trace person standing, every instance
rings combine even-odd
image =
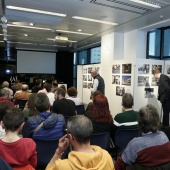
[[[158,100],[162,103],[163,113],[162,127],[166,127],[169,126],[169,121],[170,105],[170,81],[169,77],[163,74],[161,74],[160,70],[156,69],[153,72],[153,74],[155,79],[159,79],[158,86],[159,87],[158,90]]]
[[[91,72],[91,76],[94,78],[94,82],[93,85],[88,85],[89,90],[90,89],[92,93],[96,91],[96,90],[100,91],[104,96],[105,94],[105,84],[104,79],[100,76],[96,70],[92,70]]]

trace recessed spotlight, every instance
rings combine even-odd
[[[80,32],[83,30],[79,29],[76,31]]]
[[[34,26],[34,23],[30,23],[30,26]]]
[[[24,34],[24,36],[28,36],[28,34]]]
[[[74,34],[87,35],[92,36],[94,34],[85,33],[81,32],[77,32],[64,30],[55,30],[58,32],[62,32],[67,33]]]

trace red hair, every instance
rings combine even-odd
[[[98,95],[94,98],[92,107],[90,108],[89,112],[93,112],[92,113],[96,122],[111,122],[113,121],[112,117],[110,113],[108,101],[106,97],[104,95],[100,94],[101,95]]]

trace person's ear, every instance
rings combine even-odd
[[[25,123],[26,122],[23,122],[18,129],[20,131],[21,131]]]
[[[68,136],[70,140],[74,140],[74,138],[72,134],[70,133],[69,132]]]
[[[4,125],[3,121],[1,121],[2,129],[5,129],[5,125]]]

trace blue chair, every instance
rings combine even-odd
[[[58,142],[60,141],[56,140],[52,141],[47,141],[35,140],[37,153],[37,168],[41,169],[45,169],[47,165],[50,161],[54,154],[58,146]]]
[[[84,104],[80,105],[76,105],[77,116],[78,115],[83,115],[85,113],[85,109]]]
[[[118,129],[115,134],[115,144],[118,150],[118,152],[120,152],[124,149],[125,149],[128,143],[135,137],[139,137],[140,131],[139,133],[139,129]]]
[[[99,146],[104,149],[108,149],[110,145],[110,132],[104,132],[100,133],[95,133],[91,136],[91,140],[90,141],[91,145],[95,145]]]

